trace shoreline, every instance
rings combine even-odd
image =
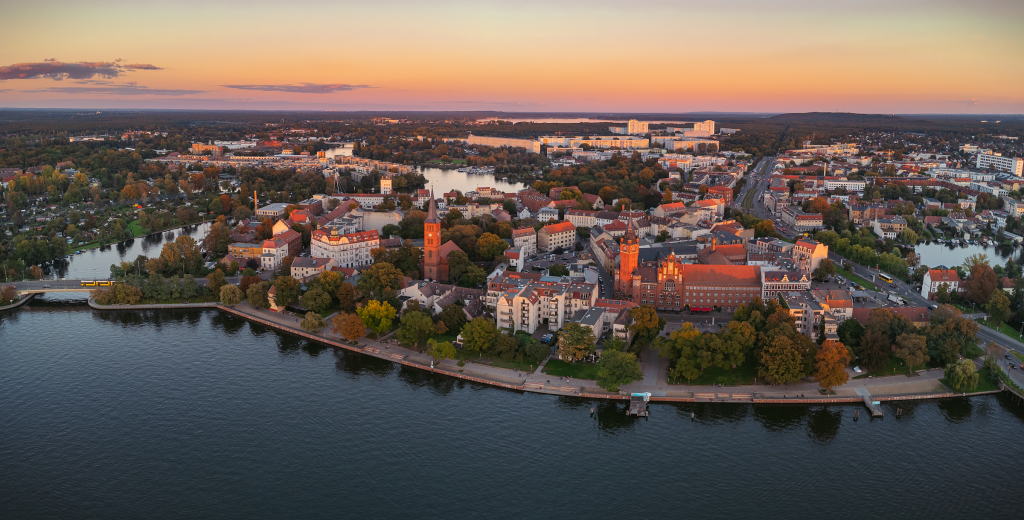
[[[478,383],[520,392],[608,400],[629,400],[629,391],[621,390],[617,394],[586,384],[594,382],[588,381],[570,384],[562,380],[547,384],[528,382],[524,373],[502,368],[466,363],[470,370],[482,368],[489,372],[501,371],[507,374],[484,374],[471,375],[464,372],[465,367],[457,367],[453,362],[431,366],[429,357],[401,347],[394,347],[371,340],[358,342],[354,345],[319,334],[310,333],[242,310],[216,303],[123,305],[101,306],[89,298],[88,305],[95,310],[131,311],[169,309],[214,309],[287,333],[329,346],[367,355],[417,369]],[[730,387],[719,387],[718,391],[702,392],[697,388],[680,387],[672,392],[691,395],[652,395],[649,402],[682,403],[788,404],[810,405],[863,403],[865,399],[861,396],[786,397],[733,392],[728,391]],[[940,399],[996,394],[1004,390],[993,390],[967,393],[951,392],[925,394],[916,393],[871,396],[873,400],[883,402]],[[497,378],[502,375],[505,382]]]

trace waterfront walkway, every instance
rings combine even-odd
[[[400,346],[392,340],[379,341],[364,337],[355,345],[351,345],[331,330],[329,325],[316,334],[301,330],[299,317],[252,307],[244,302],[232,307],[215,304],[174,304],[168,305],[102,306],[90,301],[90,307],[107,310],[142,310],[158,308],[213,308],[336,347],[355,351],[408,366],[494,386],[530,392],[598,398],[627,399],[631,392],[651,392],[653,401],[810,403],[861,402],[863,398],[857,389],[869,389],[870,395],[882,400],[922,399],[948,397],[956,395],[942,385],[943,370],[935,369],[918,372],[914,377],[903,375],[849,380],[847,384],[835,389],[835,395],[827,396],[821,394],[816,383],[806,382],[783,385],[704,386],[670,385],[666,382],[667,359],[659,357],[657,352],[649,348],[642,353],[644,380],[623,387],[619,393],[612,393],[598,387],[595,381],[553,376],[539,372],[525,372],[466,361],[460,368],[455,360],[443,360],[431,369],[431,358],[426,354]]]

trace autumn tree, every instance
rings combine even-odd
[[[773,222],[769,220],[762,220],[756,224],[754,228],[755,232],[755,237],[770,237],[775,236],[776,232],[775,227]]]
[[[491,233],[484,233],[477,239],[476,246],[477,257],[482,260],[489,261],[493,260],[496,256],[500,256],[508,247],[508,243],[503,240],[496,235]]]
[[[970,271],[970,275],[963,285],[964,291],[964,297],[968,300],[980,305],[987,303],[992,294],[998,287],[998,278],[993,270],[987,264],[978,262],[974,264]]]
[[[558,343],[558,352],[560,357],[569,361],[574,362],[590,354],[594,349],[596,342],[596,337],[592,328],[575,322],[570,322],[565,324],[559,332]]]
[[[387,302],[382,302],[375,300],[369,300],[366,305],[356,310],[357,313],[367,327],[372,330],[378,335],[391,329],[392,323],[396,315],[396,310]]]
[[[605,350],[598,363],[597,383],[600,387],[613,392],[617,392],[621,386],[643,379],[644,375],[634,354],[615,350]]]
[[[780,335],[765,346],[761,353],[761,358],[758,371],[760,376],[773,383],[782,384],[799,381],[803,376],[803,357],[796,343],[786,335]]]
[[[386,301],[390,302],[396,298],[397,291],[402,289],[404,273],[391,264],[382,262],[373,265],[364,271],[360,276],[357,287],[362,296],[371,300]]]
[[[356,313],[338,313],[332,320],[332,327],[334,332],[339,334],[347,340],[351,341],[355,341],[363,337],[366,332],[366,328],[362,319]]]
[[[860,343],[860,358],[866,367],[877,370],[885,366],[888,361],[890,352],[890,342],[888,336],[882,331],[875,329],[868,329],[861,338]]]
[[[845,369],[850,362],[849,352],[843,344],[836,341],[828,340],[819,347],[816,355],[815,376],[820,386],[829,393],[836,387],[846,383],[849,376]]]
[[[663,329],[666,324],[666,320],[658,316],[653,306],[649,305],[640,305],[629,310],[629,315],[633,322],[629,327],[636,339],[635,344],[641,347],[651,342]]]
[[[225,275],[223,271],[218,269],[207,275],[207,282],[206,287],[214,294],[219,294],[221,289],[226,286]]]
[[[358,295],[356,287],[347,282],[342,282],[338,288],[336,295],[341,311],[350,313],[355,311],[356,302],[358,299]]]
[[[18,296],[17,291],[13,285],[7,285],[0,292],[0,299],[3,303],[8,304],[13,302],[17,300]]]
[[[269,308],[269,301],[267,297],[267,293],[269,289],[269,282],[260,282],[249,286],[246,292],[246,296],[247,302],[250,306],[258,308]]]

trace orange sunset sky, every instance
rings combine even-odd
[[[455,110],[633,112],[747,111],[752,112],[831,111],[898,113],[1024,113],[1024,1],[805,1],[801,0],[635,1],[431,1],[379,0],[363,2],[313,1],[0,1],[0,107],[394,110]]]

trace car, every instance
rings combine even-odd
[[[938,308],[938,305],[936,304],[932,304],[931,306],[930,304],[930,309],[934,310]]]
[[[1010,354],[1006,354],[1005,357],[1008,360],[1012,360],[1013,358],[1014,357]]]
[[[51,285],[47,284],[45,284],[44,283],[43,288],[51,288]]]
[[[1011,363],[1010,365],[1009,363],[1009,367],[1012,369],[1017,369],[1017,366],[1016,365]]]
[[[862,372],[862,369],[858,366],[856,366],[853,368],[854,372],[858,373]]]

